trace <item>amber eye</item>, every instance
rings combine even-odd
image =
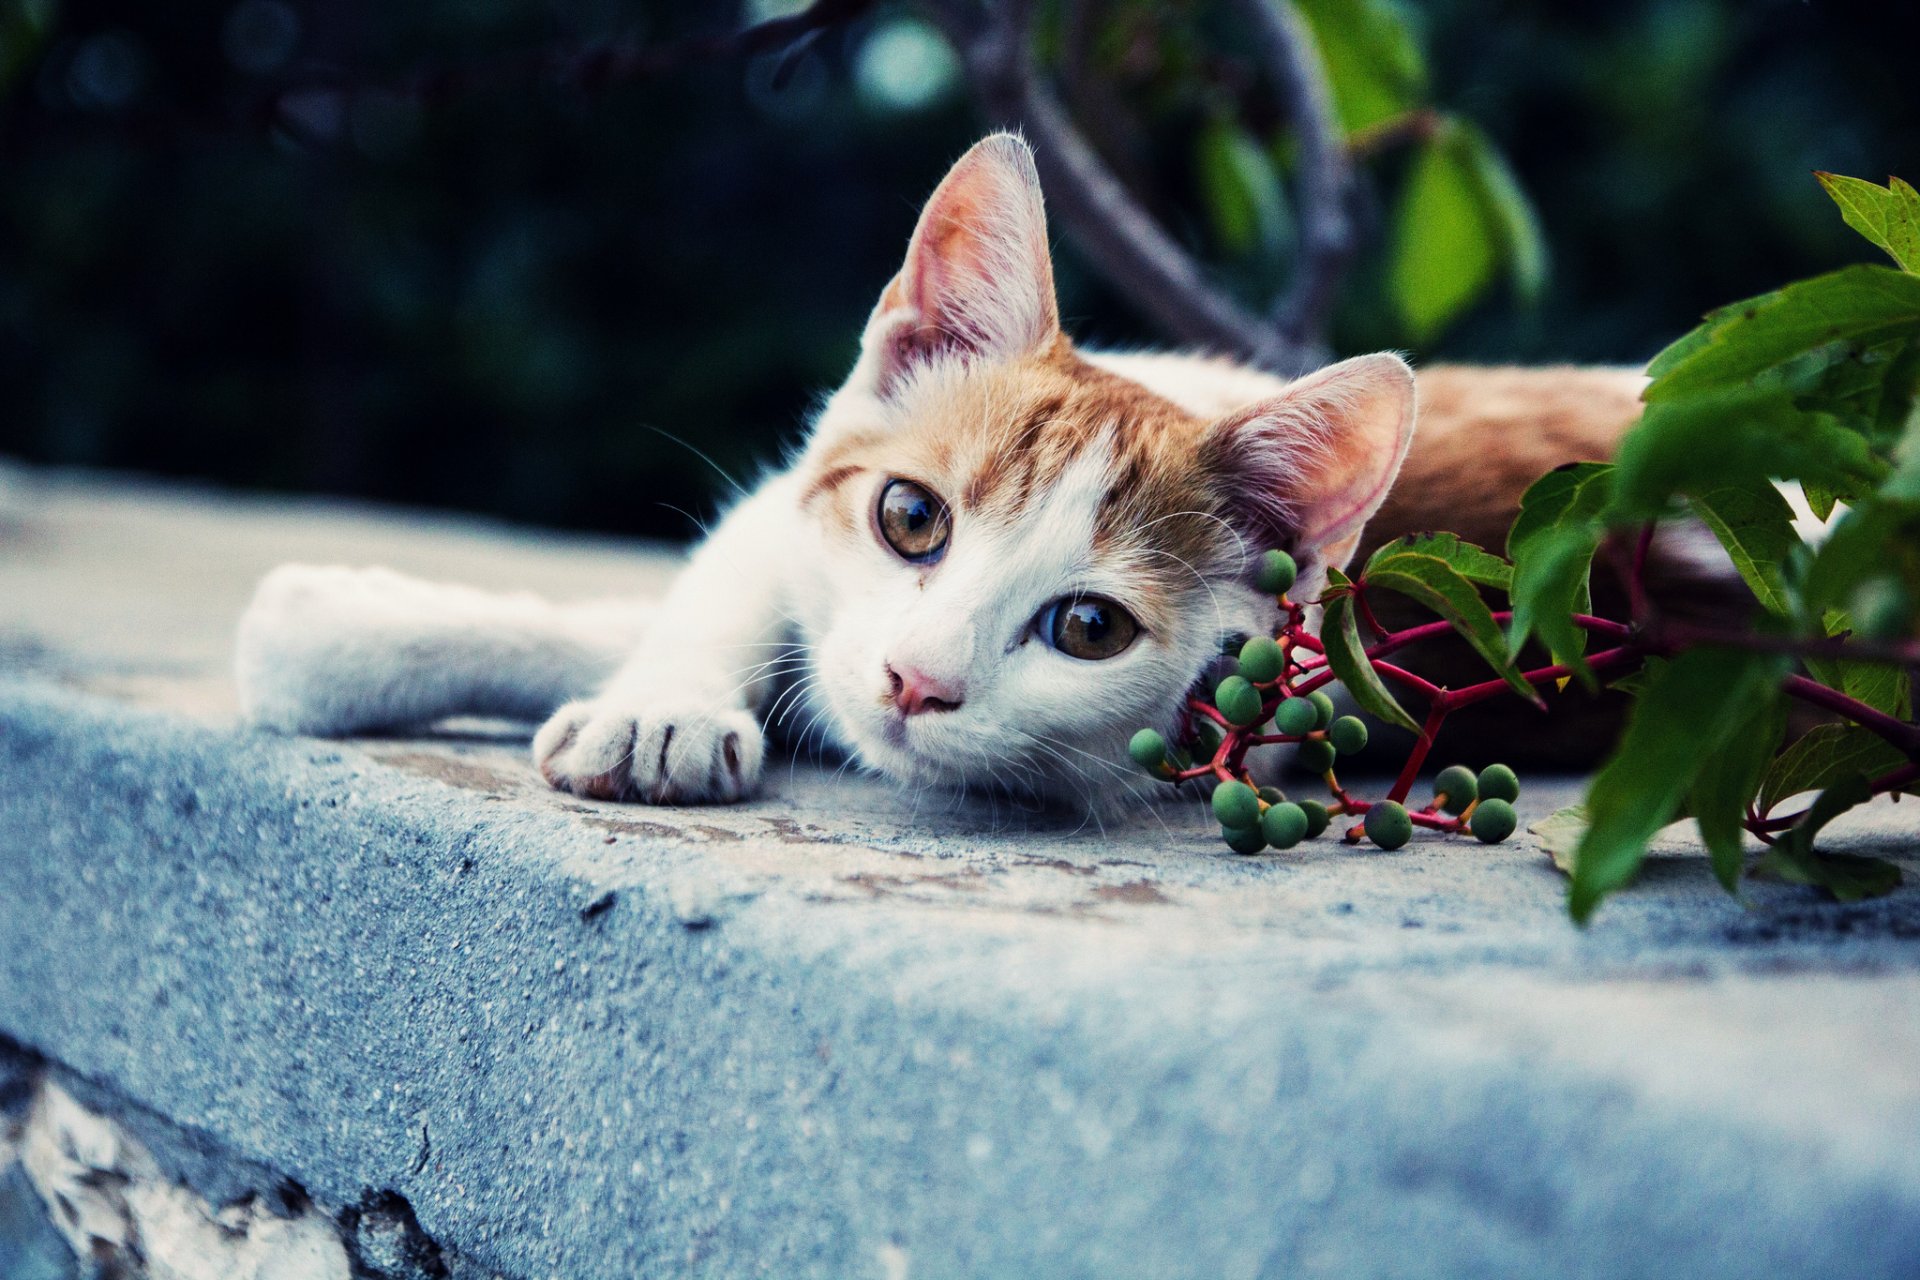
[[[1138,626],[1133,617],[1119,605],[1097,596],[1058,600],[1043,611],[1039,620],[1040,632],[1052,647],[1068,656],[1084,660],[1100,660],[1112,657],[1125,650],[1137,636]]]
[[[896,553],[909,562],[924,563],[938,559],[945,549],[949,539],[951,523],[947,506],[932,492],[909,480],[893,479],[884,486],[879,497],[876,519],[881,536]]]

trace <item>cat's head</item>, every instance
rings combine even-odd
[[[1197,412],[1082,357],[1060,330],[1041,195],[1030,152],[1019,138],[999,134],[976,145],[952,170],[924,209],[901,270],[880,296],[852,376],[824,408],[797,472],[816,576],[800,617],[813,645],[813,705],[861,760],[913,783],[983,785],[1067,796],[1125,789],[1127,737],[1143,725],[1172,730],[1186,694],[1232,634],[1269,630],[1278,612],[1249,582],[1261,550],[1286,547],[1302,566],[1295,599],[1317,597],[1329,566],[1343,565],[1396,474],[1414,425],[1414,379],[1399,357],[1377,354],[1343,362],[1216,416]]]

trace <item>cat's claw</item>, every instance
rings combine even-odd
[[[738,801],[750,795],[758,784],[764,751],[764,737],[752,714],[742,709],[660,703],[637,707],[625,699],[603,698],[569,703],[553,715],[533,739],[535,765],[553,787],[587,798],[661,804],[718,803]]]

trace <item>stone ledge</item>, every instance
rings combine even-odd
[[[913,797],[797,764],[753,806],[659,811],[579,802],[539,786],[515,737],[318,743],[237,732],[220,700],[223,637],[250,580],[276,558],[322,558],[344,536],[371,558],[505,586],[544,578],[565,594],[611,566],[657,581],[660,561],[441,523],[437,529],[55,478],[0,556],[0,621],[17,669],[0,683],[0,1032],[99,1087],[98,1108],[148,1109],[210,1144],[205,1166],[173,1172],[204,1187],[228,1160],[272,1170],[335,1206],[391,1192],[451,1255],[514,1277],[632,1274],[1197,1276],[1542,1274],[1909,1275],[1920,1269],[1920,893],[1844,908],[1784,886],[1756,886],[1746,907],[1721,896],[1695,849],[1675,841],[1588,934],[1564,922],[1560,881],[1535,847],[1417,843],[1391,856],[1322,843],[1301,855],[1243,860],[1219,854],[1200,812],[1171,807],[1114,830]],[[1909,824],[1883,806],[1857,818],[1850,837],[1916,870]],[[1522,818],[1557,805],[1572,783],[1532,788]],[[83,635],[59,605],[71,598],[102,624]]]

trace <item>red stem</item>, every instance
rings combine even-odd
[[[1901,721],[1841,692],[1800,675],[1789,675],[1783,682],[1783,689],[1792,696],[1835,712],[1874,732],[1911,758],[1920,759],[1920,726]]]

